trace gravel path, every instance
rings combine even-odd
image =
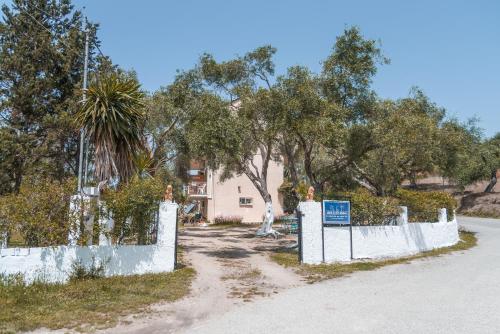
[[[500,333],[500,220],[459,217],[460,224],[470,230],[478,232],[479,245],[471,250],[435,258],[414,261],[410,264],[389,266],[375,271],[355,273],[351,276],[287,290],[270,298],[259,299],[221,314],[212,314],[205,320],[197,321],[183,331],[187,333],[301,333],[431,333],[482,333]]]
[[[266,250],[292,243],[290,239],[255,238],[255,231],[251,228],[205,228],[189,227],[180,233],[179,241],[183,248],[184,257],[197,272],[197,276],[193,283],[190,296],[176,302],[156,305],[146,317],[133,315],[123,319],[122,324],[114,328],[102,330],[106,333],[176,333],[185,329],[188,333],[192,327],[206,320],[220,317],[225,314],[256,301],[264,299],[288,289],[297,287],[305,284],[298,275],[269,260]]]

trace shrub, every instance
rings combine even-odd
[[[349,197],[351,204],[351,219],[353,225],[386,225],[394,222],[400,214],[399,202],[395,198],[387,197],[379,197],[372,194],[368,191],[364,189],[358,189],[358,190],[345,194]]]
[[[134,177],[127,183],[121,184],[117,190],[107,189],[102,196],[108,211],[100,214],[105,214],[112,213],[114,222],[114,228],[111,235],[118,244],[124,243],[126,239],[131,239],[139,244],[145,244],[152,243],[153,233],[160,201],[164,193],[166,187],[164,182],[159,178],[148,177],[144,178]]]
[[[409,222],[426,221],[434,222],[438,220],[438,210],[442,208],[446,208],[450,217],[457,206],[457,202],[452,195],[444,192],[434,191],[427,192],[419,191],[414,191],[403,189],[397,189],[396,196],[399,200],[401,204],[408,207]]]
[[[51,180],[43,178],[32,178],[25,180],[21,186],[18,194],[10,194],[6,196],[0,197],[0,226],[1,232],[15,233],[21,236],[26,246],[34,247],[51,246],[66,244],[70,226],[69,213],[69,208],[71,197],[76,187],[76,183],[74,179],[68,179],[61,182]]]
[[[283,210],[286,212],[293,212],[297,206],[299,202],[299,200],[297,197],[298,194],[295,191],[291,182],[286,181],[285,180],[281,186],[280,186],[278,190],[281,195],[282,195],[283,201]]]
[[[77,280],[83,280],[92,279],[103,278],[105,274],[105,269],[106,265],[109,261],[109,259],[105,262],[97,263],[95,257],[92,257],[92,262],[88,267],[83,264],[81,260],[78,260],[72,263],[70,276],[70,280],[74,281]]]
[[[288,181],[284,181],[282,185],[278,189],[279,193],[283,196],[283,208],[284,212],[289,213],[293,213],[297,207],[299,202],[306,199],[309,186],[306,182],[300,182],[294,189],[292,183]],[[320,195],[315,193],[315,200],[320,200]]]
[[[223,225],[238,225],[242,223],[243,217],[239,216],[218,216],[214,218],[214,225],[222,224]]]

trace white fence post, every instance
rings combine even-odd
[[[81,233],[80,228],[80,218],[82,214],[81,208],[83,204],[83,226],[84,230],[83,232],[87,238],[87,246],[92,246],[93,225],[95,216],[93,212],[91,212],[91,204],[92,198],[86,195],[82,196],[79,194],[71,197],[69,217],[70,223],[70,230],[68,236],[68,245],[73,246],[77,245]]]
[[[114,227],[114,221],[112,216],[112,212],[109,212],[104,202],[98,200],[99,212],[99,225],[100,229],[99,238],[99,246],[112,246],[112,238],[110,234]]]
[[[299,209],[302,214],[302,245],[303,263],[308,264],[320,264],[323,260],[323,250],[322,229],[321,202],[299,202]]]
[[[78,242],[80,235],[80,217],[81,195],[73,195],[70,200],[69,219],[70,224],[70,228],[68,236],[68,246],[76,246]]]
[[[400,206],[400,214],[398,218],[398,225],[407,225],[408,223],[408,208],[405,206]]]
[[[439,210],[439,223],[446,223],[447,221],[447,210],[446,208],[442,208],[440,209]]]
[[[8,232],[2,232],[4,233],[0,233],[0,248],[7,248],[8,238]]]
[[[177,217],[178,204],[170,202],[161,202],[159,208],[158,230],[157,233],[157,244],[160,246],[168,246],[175,245]]]

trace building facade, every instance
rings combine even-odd
[[[258,223],[262,222],[265,209],[265,204],[260,194],[250,180],[246,175],[237,175],[225,181],[221,181],[221,171],[208,168],[203,161],[191,161],[188,173],[188,183],[185,188],[186,193],[189,202],[197,203],[197,209],[202,216],[210,222],[214,221],[215,217],[222,216],[239,216],[243,218],[243,222],[248,223]],[[272,198],[274,212],[275,216],[283,213],[282,200],[278,190],[283,182],[283,164],[278,162],[271,161],[269,164],[267,181],[268,185],[268,190]],[[255,155],[254,162],[259,169],[262,164],[260,155]]]

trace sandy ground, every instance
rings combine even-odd
[[[269,260],[267,250],[293,243],[293,238],[281,238],[277,240],[270,238],[256,238],[254,229],[245,227],[231,228],[209,228],[190,227],[180,233],[179,240],[183,248],[184,259],[197,271],[197,276],[193,283],[190,296],[170,304],[161,304],[153,306],[153,311],[145,315],[133,316],[123,319],[122,324],[114,328],[101,331],[107,333],[176,333],[182,330],[194,327],[205,320],[217,318],[228,312],[243,306],[279,293],[288,289],[301,286],[305,284],[298,275],[274,263]]]

